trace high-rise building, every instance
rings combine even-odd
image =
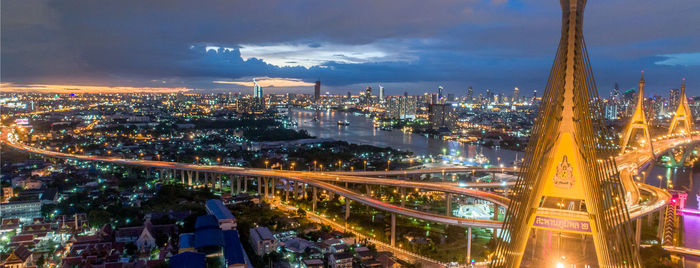
[[[447,95],[446,102],[453,102],[455,99],[455,95],[451,93],[450,93],[448,94]]]
[[[352,99],[352,95],[350,91],[348,91],[346,97],[347,97],[347,101],[348,100]]]
[[[379,86],[379,92],[378,99],[379,97],[379,102],[382,103],[384,102],[385,95],[384,94],[384,87],[380,85]]]
[[[519,101],[519,88],[517,87],[515,87],[513,92],[512,101],[513,103],[514,101],[514,103]]]
[[[473,100],[473,90],[472,86],[469,86],[467,91],[467,95],[466,98],[467,102],[472,102]]]
[[[444,89],[443,86],[439,86],[438,89],[438,100],[440,101],[444,101],[443,98],[443,93]]]
[[[263,92],[262,88],[257,82],[254,78],[253,80],[254,84],[253,93],[253,97],[261,101],[262,101],[263,97]]]
[[[454,128],[456,121],[456,114],[451,104],[439,103],[429,105],[429,121],[433,129],[450,130]]]
[[[667,106],[674,108],[674,109],[679,105],[680,97],[680,93],[678,89],[670,89],[669,94],[669,105]],[[673,109],[670,110],[673,111]]]
[[[372,90],[371,86],[367,86],[367,87],[364,93],[363,98],[363,104],[366,105],[371,105],[372,103]]]
[[[416,99],[411,97],[396,96],[394,97],[388,97],[387,100],[388,104],[387,115],[388,118],[397,119],[411,119],[415,118],[417,105],[416,104]]]
[[[318,103],[320,100],[321,85],[321,81],[320,80],[315,82],[314,91],[314,102]]]

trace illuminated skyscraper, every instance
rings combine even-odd
[[[378,99],[379,97],[379,102],[382,103],[384,102],[384,96],[385,98],[384,91],[384,87],[380,85],[379,86],[379,92]]]
[[[439,86],[438,89],[438,100],[440,101],[444,101],[443,98],[443,93],[444,89],[443,86]]]
[[[514,103],[519,101],[519,88],[517,87],[515,87],[513,92],[512,101],[510,101]]]
[[[314,102],[318,103],[320,100],[321,85],[321,81],[320,80],[315,82],[314,91]]]
[[[257,82],[254,77],[253,81],[254,83],[253,93],[253,97],[261,101],[263,100],[263,90],[262,88]]]
[[[469,86],[467,91],[467,95],[466,98],[467,102],[472,102],[473,100],[473,90],[472,86]]]

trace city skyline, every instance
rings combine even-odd
[[[143,87],[169,90],[197,89],[201,92],[246,91],[244,84],[261,77],[276,78],[266,89],[285,89],[295,93],[312,93],[315,80],[323,81],[323,92],[342,94],[349,90],[355,93],[368,86],[384,85],[387,95],[419,94],[442,85],[447,93],[464,93],[470,85],[478,92],[488,89],[498,93],[509,93],[517,86],[525,93],[543,88],[557,33],[552,22],[559,19],[558,11],[544,1],[480,1],[464,3],[439,2],[432,8],[403,8],[426,3],[402,5],[353,2],[338,8],[321,3],[300,4],[281,12],[275,9],[286,4],[275,3],[263,4],[254,10],[239,3],[219,3],[191,9],[186,1],[164,8],[158,5],[119,3],[108,7],[80,1],[26,1],[5,3],[3,10],[2,76],[3,88],[35,89],[37,85],[63,85],[76,91],[103,90],[100,86],[118,87],[107,90],[131,92]],[[670,89],[679,87],[681,78],[688,77],[688,96],[698,95],[698,87],[692,85],[700,66],[698,18],[692,15],[700,6],[696,1],[667,3],[614,1],[591,6],[588,45],[592,51],[591,60],[602,95],[606,95],[616,81],[624,89],[635,88],[639,70],[646,70],[648,94],[664,94]],[[342,10],[357,12],[359,18],[341,15]],[[284,31],[274,26],[285,22]]]

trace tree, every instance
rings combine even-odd
[[[45,263],[45,259],[43,254],[41,255],[40,255],[36,261],[36,263],[35,263],[38,268],[42,268]]]
[[[111,223],[112,214],[105,210],[91,210],[88,214],[88,220],[91,226],[95,227],[99,227],[104,225],[105,224]]]
[[[303,217],[307,216],[306,215],[306,211],[304,209],[300,208],[296,211],[296,212],[298,216]]]

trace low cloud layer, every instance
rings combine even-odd
[[[310,1],[212,1],[158,0],[154,1],[27,0],[2,2],[1,82],[15,84],[47,84],[200,89],[206,91],[240,89],[247,83],[217,83],[213,81],[243,82],[254,77],[272,77],[280,79],[274,87],[309,88],[312,81],[323,80],[324,91],[340,92],[361,90],[362,85],[382,83],[390,93],[420,93],[444,84],[448,92],[461,93],[471,84],[477,91],[488,89],[509,93],[515,85],[525,92],[544,87],[560,32],[561,9],[556,2],[541,0],[524,1],[452,0],[424,1]],[[599,89],[605,95],[616,81],[624,88],[635,88],[640,70],[644,69],[648,87],[651,93],[665,93],[668,88],[677,87],[682,77],[688,77],[689,94],[698,94],[700,86],[700,2],[693,0],[658,1],[646,0],[589,1],[587,6],[584,31]],[[300,81],[296,84],[285,84],[280,81]]]

